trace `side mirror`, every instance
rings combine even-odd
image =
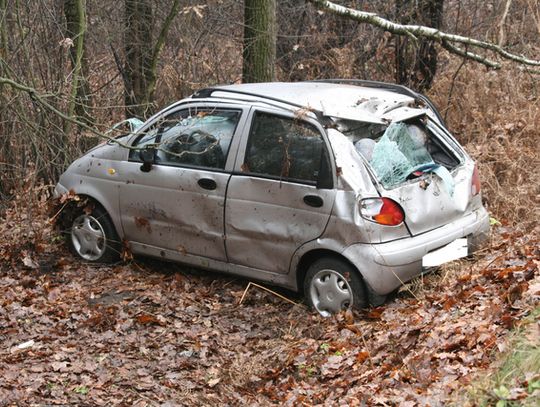
[[[149,172],[152,168],[152,166],[155,161],[155,154],[156,150],[152,147],[150,147],[140,150],[139,155],[140,158],[143,163],[139,169],[143,172]]]

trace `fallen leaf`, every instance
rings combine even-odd
[[[22,261],[25,266],[32,269],[36,269],[39,268],[39,264],[31,258],[31,256],[27,253],[23,252],[23,256]]]
[[[207,382],[208,386],[212,388],[213,387],[217,385],[221,380],[221,378],[215,378],[213,379],[212,379]]]
[[[163,325],[164,323],[160,318],[153,315],[147,314],[141,314],[137,316],[137,322],[144,325],[153,324]]]

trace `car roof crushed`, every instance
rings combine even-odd
[[[405,88],[397,86],[392,87],[378,82],[361,81],[357,83],[343,83],[315,81],[307,82],[286,83],[280,82],[227,85],[203,89],[193,95],[192,98],[209,98],[262,103],[288,110],[302,109],[313,114],[319,118],[324,117],[333,117],[375,123],[385,123],[402,120],[403,117],[412,117],[427,113],[423,105],[427,101],[419,99],[417,94]],[[401,112],[396,115],[396,109]]]

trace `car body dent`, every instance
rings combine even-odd
[[[290,261],[296,249],[308,241],[314,240],[323,234],[330,218],[336,195],[336,188],[325,189],[304,183],[278,179],[267,179],[246,174],[243,166],[248,137],[244,137],[239,146],[235,167],[228,184],[225,214],[225,228],[228,262],[287,275],[290,271]],[[280,109],[262,106],[252,108],[248,122],[252,121],[256,113],[274,114],[278,117],[294,121],[298,120],[294,112],[284,112]],[[312,125],[317,129],[325,145],[329,147],[326,133],[320,124],[311,117],[304,117],[303,121]],[[309,206],[304,200],[306,196],[316,197],[321,200],[322,206],[318,207]],[[335,174],[335,164],[331,163],[331,173]],[[335,175],[333,175],[333,184],[335,184]]]
[[[294,291],[298,290],[298,287],[295,275],[290,273],[284,274],[231,263],[217,260],[201,256],[192,255],[183,253],[176,250],[171,250],[151,245],[134,242],[130,242],[130,248],[133,253],[162,259],[211,270],[213,271],[226,273],[257,280],[284,287]]]
[[[226,260],[224,241],[223,214],[228,175],[223,173],[166,166],[155,166],[148,174],[140,171],[140,162],[122,162],[122,179],[127,180],[119,184],[120,192],[121,217],[125,238],[134,242],[150,244],[160,241],[163,248],[201,255],[220,260]],[[203,178],[214,180],[217,189],[210,191],[199,188],[198,181]]]
[[[386,112],[382,116],[383,122],[402,122],[414,118],[420,117],[424,115],[429,115],[430,112],[429,109],[421,108],[417,108],[405,106],[399,106]]]
[[[295,250],[307,241],[318,238],[326,228],[334,202],[336,193],[335,189],[319,190],[312,186],[241,176],[233,176],[228,187],[226,214],[226,244],[229,261],[242,265],[252,265],[257,268],[288,274],[290,259]],[[324,204],[318,208],[308,207],[301,198],[308,195],[319,196]]]
[[[99,148],[76,160],[70,166],[61,176],[55,191],[56,194],[72,191],[76,194],[90,197],[101,205],[109,215],[115,227],[116,231],[122,234],[123,230],[120,220],[119,201],[119,189],[120,185],[118,181],[119,174],[117,170],[119,162],[117,159],[109,159],[104,157],[117,157],[122,155],[118,146],[102,145]]]
[[[422,268],[422,257],[428,253],[446,245],[461,237],[481,237],[485,239],[489,231],[489,216],[485,210],[479,209],[465,217],[436,229],[414,237],[380,244],[355,244],[348,247],[341,254],[352,263],[356,265],[367,283],[375,293],[382,295],[387,294],[417,275]]]
[[[376,243],[410,236],[405,224],[391,227],[381,225],[364,220],[360,214],[360,200],[368,198],[379,197],[380,193],[374,185],[373,179],[359,154],[348,139],[341,133],[334,129],[328,129],[328,135],[335,153],[336,166],[340,168],[338,180],[338,189],[335,206],[325,236],[332,236],[348,245],[355,243]]]
[[[360,94],[356,85],[337,85],[320,82],[305,83],[300,82],[294,83],[274,82],[272,83],[265,83],[234,85],[230,85],[217,88],[217,96],[231,96],[218,93],[220,88],[228,90],[240,89],[246,92],[253,92],[259,95],[272,97],[279,93],[281,98],[297,105],[305,106],[307,110],[314,109],[321,111],[325,116],[338,117],[374,123],[385,123],[381,115],[401,106],[414,106],[415,102],[413,97],[379,89],[364,88]]]
[[[248,132],[254,110],[263,110],[298,119],[298,109],[279,103],[266,104],[263,97],[219,95],[203,99],[185,99],[156,114],[123,143],[130,145],[142,133],[167,114],[187,106],[215,106],[242,109],[242,114],[223,171],[196,170],[220,183],[219,197],[213,201],[210,219],[203,216],[205,199],[218,196],[210,192],[202,191],[192,204],[198,206],[199,214],[188,221],[170,218],[182,199],[181,189],[195,189],[196,179],[164,185],[159,174],[176,174],[171,178],[194,177],[195,170],[174,166],[162,172],[153,167],[149,175],[140,171],[140,162],[128,161],[129,149],[116,144],[102,144],[75,161],[61,177],[56,188],[57,195],[72,191],[77,194],[90,196],[102,205],[110,216],[120,237],[126,238],[122,217],[121,205],[132,208],[131,219],[139,209],[150,228],[141,220],[139,227],[141,233],[156,234],[162,228],[162,236],[169,244],[156,244],[160,239],[141,240],[130,235],[130,247],[133,252],[260,280],[295,290],[299,289],[297,278],[298,266],[304,256],[316,250],[328,251],[344,257],[359,270],[370,290],[383,296],[420,273],[422,257],[429,252],[444,246],[460,236],[480,241],[489,229],[488,215],[481,203],[481,195],[471,196],[470,187],[474,164],[451,135],[440,127],[441,138],[460,157],[461,163],[451,171],[456,183],[454,195],[448,197],[440,180],[433,176],[426,189],[420,187],[420,180],[411,180],[392,190],[384,190],[368,164],[345,136],[336,129],[322,127],[309,108],[320,108],[329,116],[341,115],[376,123],[423,115],[436,116],[431,111],[414,107],[414,98],[385,91],[364,88],[360,98],[357,86],[343,85],[338,93],[328,84],[252,84],[239,86],[243,90],[258,89],[259,94],[282,92],[284,98],[307,107],[301,119],[313,124],[319,129],[330,153],[334,188],[321,190],[314,186],[301,185],[302,192],[295,194],[297,184],[276,180],[265,180],[242,172]],[[383,226],[362,218],[359,207],[363,198],[391,197],[405,209],[406,221],[396,226]],[[194,242],[201,250],[188,253],[182,240],[173,236],[189,229],[194,236],[212,229],[208,243]],[[315,210],[304,206],[299,199],[308,194],[320,195],[324,204]],[[309,104],[314,92],[319,92],[318,99],[334,97],[333,103]],[[165,196],[147,183],[152,179],[170,192]],[[429,224],[436,215],[440,223]],[[213,244],[221,247],[216,253],[212,249]],[[134,232],[138,229],[135,221],[131,226]],[[259,241],[258,245],[250,246],[251,241]],[[435,195],[444,199],[427,199]],[[163,233],[168,226],[171,233]]]

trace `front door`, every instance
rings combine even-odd
[[[226,262],[224,239],[224,212],[225,194],[230,174],[226,166],[232,166],[233,158],[228,163],[228,153],[242,116],[242,109],[201,106],[192,106],[178,109],[159,119],[152,125],[146,127],[135,140],[129,159],[122,171],[123,182],[120,187],[120,207],[122,224],[125,236],[128,241],[175,251],[185,255],[201,256]],[[149,145],[156,146],[155,163],[148,172],[142,172],[138,149]]]

